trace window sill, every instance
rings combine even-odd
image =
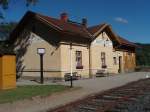
[[[105,66],[102,66],[102,68],[107,68],[107,65],[103,65]]]
[[[76,69],[83,69],[83,66],[76,66]]]

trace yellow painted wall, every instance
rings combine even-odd
[[[61,72],[60,55],[60,47],[56,47],[52,45],[48,42],[43,39],[34,33],[30,32],[29,37],[29,39],[27,40],[22,39],[23,42],[19,42],[18,46],[16,47],[15,51],[18,52],[20,51],[16,51],[21,49],[20,46],[25,46],[24,44],[26,41],[27,46],[25,54],[21,57],[22,62],[22,66],[24,67],[23,71],[27,71],[26,72],[22,72],[22,76],[29,76],[38,77],[40,76],[40,72],[27,72],[28,71],[39,71],[40,69],[40,57],[38,53],[37,55],[37,48],[45,48],[46,52],[43,57],[43,65],[44,71],[52,71],[50,72],[44,72],[44,77],[61,77]],[[49,38],[51,38],[50,36]],[[18,54],[20,54],[19,52]]]
[[[33,33],[31,33],[29,34],[29,38],[28,40],[24,40],[22,39],[23,42],[19,42],[19,43],[15,50],[17,53],[17,49],[20,50],[20,46],[24,46],[25,41],[28,46],[27,46],[25,54],[24,54],[22,58],[21,56],[22,64],[24,67],[23,71],[33,71],[40,70],[40,57],[37,53],[37,48],[45,48],[46,52],[43,59],[44,59],[43,66],[44,70],[48,71],[50,72],[44,72],[44,77],[61,77],[63,78],[65,73],[69,73],[70,71],[70,46],[68,45],[60,44],[60,46],[58,47],[53,46],[52,44],[46,41],[37,35]],[[72,54],[73,60],[72,58],[73,66],[73,72],[77,72],[83,76],[84,77],[89,77],[89,50],[87,47],[79,46],[73,46]],[[76,67],[75,54],[77,50],[80,51],[82,51],[82,58],[83,56],[82,63],[84,68],[82,69],[76,69]],[[22,76],[25,76],[40,77],[40,72],[23,72]]]
[[[101,52],[105,52],[106,56],[106,60],[107,70],[108,73],[118,73],[119,65],[119,56],[122,56],[122,57],[123,58],[123,53],[124,52],[119,51],[115,51],[113,48],[112,42],[109,37],[105,32],[103,32],[92,42],[91,47],[91,70],[92,74],[96,74],[97,71],[103,68],[100,67],[102,66],[101,63]],[[115,66],[114,63],[113,57],[116,57],[117,59],[117,63]],[[122,58],[122,61],[123,61],[123,59]]]
[[[16,51],[21,49],[20,46],[26,46],[23,44],[29,44],[26,49],[26,51],[22,58],[21,57],[22,64],[24,67],[24,71],[29,71],[40,70],[40,57],[37,53],[37,48],[44,48],[46,49],[46,53],[44,56],[44,70],[48,71],[52,71],[50,72],[44,72],[44,77],[61,77],[63,78],[65,73],[69,73],[70,71],[70,45],[62,44],[61,44],[57,47],[46,41],[35,34],[30,32],[29,36],[29,40],[23,40],[22,38],[22,42],[18,42],[16,49],[15,48]],[[73,68],[73,72],[77,72],[83,76],[81,77],[90,77],[88,76],[92,74],[92,75],[96,75],[97,70],[103,69],[101,67],[101,52],[105,52],[106,54],[106,59],[107,71],[110,73],[118,73],[119,65],[119,56],[123,57],[122,58],[122,72],[124,72],[124,68],[125,62],[123,54],[125,52],[121,51],[115,51],[113,47],[112,42],[109,37],[105,32],[103,32],[91,43],[90,53],[89,51],[89,49],[85,46],[73,45],[72,48],[72,56]],[[82,69],[76,69],[76,65],[75,52],[77,51],[82,51],[82,63],[84,68]],[[23,72],[22,76],[32,76],[39,77],[41,73],[37,72]],[[91,66],[91,74],[90,74],[89,73],[89,52],[90,54]],[[114,63],[113,56],[117,58],[117,63],[115,66]],[[104,47],[104,43],[105,41],[105,45]],[[25,38],[25,36],[22,37]]]
[[[9,89],[16,88],[16,57],[13,55],[3,55],[5,56],[1,56],[0,59],[0,89]]]
[[[81,75],[81,76],[86,78],[89,77],[89,49],[87,47],[81,46],[72,46],[72,63],[73,67],[72,65],[73,72],[79,72],[77,73]],[[70,45],[65,45],[63,44],[60,46],[61,50],[61,65],[62,77],[63,77],[65,73],[70,73]],[[76,54],[75,56],[76,51],[82,51],[82,61],[83,69],[76,69]]]

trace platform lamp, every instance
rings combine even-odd
[[[40,83],[43,84],[44,83],[43,74],[43,56],[46,52],[45,48],[37,48],[37,54],[41,55],[40,56],[40,74],[41,72],[40,79]]]

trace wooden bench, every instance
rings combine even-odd
[[[108,76],[108,74],[107,69],[99,69],[101,70],[97,70],[96,75],[96,77],[103,77]]]
[[[81,78],[81,74],[80,76],[77,72],[73,72],[72,74],[72,78],[73,80],[77,80]],[[70,81],[71,77],[71,73],[66,73],[64,76],[65,81]]]

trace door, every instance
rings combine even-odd
[[[121,73],[122,71],[122,56],[119,56],[119,68],[118,72]]]

